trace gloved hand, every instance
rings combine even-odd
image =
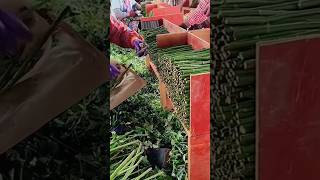
[[[120,73],[119,69],[114,65],[112,64],[110,64],[110,67],[111,79],[115,79]]]
[[[22,40],[28,40],[32,38],[32,34],[29,30],[26,25],[25,25],[16,17],[12,14],[10,14],[1,10],[0,11],[0,54],[5,55],[13,55],[17,50],[18,46],[18,42]]]
[[[135,11],[133,10],[129,12],[128,15],[130,17],[136,17],[137,15]]]
[[[134,40],[133,44],[136,51],[137,56],[140,57],[145,56],[147,53],[147,48],[142,40],[138,39],[137,39],[135,40]]]
[[[188,29],[188,26],[184,23],[183,23],[179,26],[184,29]]]
[[[132,7],[133,11],[138,11],[139,9],[139,12],[142,8],[141,5],[137,4],[134,4]]]

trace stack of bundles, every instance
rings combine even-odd
[[[160,26],[160,24],[158,20],[153,20],[155,21],[147,21],[141,22],[141,29],[144,30],[159,28]]]
[[[157,56],[157,43],[156,38],[157,34],[164,34],[169,32],[162,26],[158,26],[160,27],[154,27],[156,28],[142,30],[141,33],[142,34],[144,38],[146,43],[147,43],[149,47],[148,48],[149,55],[151,58],[152,59],[157,59],[156,54]]]
[[[171,100],[172,99],[175,110],[176,115],[180,121],[181,121],[187,126],[189,126],[190,102],[190,75],[205,73],[210,72],[210,50],[208,49],[196,51],[192,49],[192,47],[188,45],[182,45],[158,50],[158,58],[153,60],[157,67],[160,74],[162,80],[166,85],[168,89]]]
[[[247,180],[254,179],[255,174],[255,83],[256,43],[261,41],[300,36],[320,33],[320,1],[307,0],[221,0],[212,2],[215,14],[215,19],[213,33],[216,38],[213,44],[214,53],[213,55],[214,59],[217,63],[215,83],[217,105],[214,108],[215,117],[213,137],[215,142],[215,155],[216,157],[214,175],[216,179],[243,179]]]

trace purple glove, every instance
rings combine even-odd
[[[10,14],[1,10],[0,11],[0,54],[5,55],[12,55],[16,53],[19,39],[20,40],[27,40],[31,39],[32,35],[28,28],[16,17],[12,14]]]
[[[133,11],[128,12],[128,16],[131,17],[136,17],[137,16],[136,12],[132,10]]]
[[[144,46],[144,42],[142,40],[138,39],[136,40],[134,40],[133,45],[134,43],[134,47],[136,51],[137,56],[140,57],[145,56],[147,53],[147,47]]]
[[[111,64],[110,63],[110,68],[111,78],[114,79],[120,74],[120,72],[116,66]]]

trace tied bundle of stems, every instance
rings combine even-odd
[[[180,121],[189,128],[190,124],[189,115],[190,117],[190,76],[192,75],[206,73],[210,71],[210,50],[208,49],[198,51],[194,51],[191,46],[187,45],[182,45],[158,50],[158,58],[154,62],[157,66],[162,79],[166,85],[168,89],[171,100],[172,99],[175,109],[175,113]]]
[[[160,27],[160,24],[158,20],[154,20],[156,21],[147,21],[141,22],[141,29],[144,30],[158,28]]]
[[[190,100],[190,75],[205,73],[210,72],[210,53],[209,49],[197,51],[193,50],[191,46],[187,45],[184,45],[167,48],[157,48],[156,38],[157,34],[161,34],[168,33],[164,27],[160,26],[160,27],[153,29],[142,31],[145,39],[149,46],[149,55],[157,67],[162,79],[165,83],[169,91],[170,98],[172,98],[175,109],[175,113],[182,124],[187,129],[189,128]]]
[[[157,51],[158,50],[157,45],[156,36],[159,34],[164,34],[169,32],[162,26],[160,26],[152,29],[146,29],[142,31],[141,32],[144,37],[145,41],[148,45],[148,49],[149,55],[151,58],[152,59],[156,59]]]
[[[320,33],[320,2],[309,0],[277,0],[273,1],[261,0],[256,1],[248,0],[219,0],[210,5],[215,9],[215,20],[212,25],[213,36],[212,40],[214,53],[213,56],[216,63],[216,72],[213,78],[214,82],[214,101],[218,103],[212,108],[214,121],[213,134],[212,138],[215,139],[215,147],[214,152],[217,159],[214,164],[215,170],[211,172],[216,179],[255,179],[255,87],[256,81],[255,77],[256,57],[256,43],[261,41],[274,40],[280,38],[287,38]]]
[[[16,84],[18,80],[31,70],[33,66],[37,63],[40,58],[41,54],[39,51],[46,42],[51,35],[56,29],[59,24],[71,10],[69,6],[67,6],[60,14],[56,20],[52,23],[50,27],[44,35],[32,48],[29,54],[23,59],[21,58],[17,59],[13,59],[7,69],[0,77],[0,93],[3,93],[11,88]]]
[[[110,179],[113,180],[128,180],[126,179],[138,180],[142,179],[147,180],[156,179],[165,175],[163,171],[159,171],[157,172],[147,165],[145,165],[147,160],[144,154],[144,150],[141,141],[135,139],[140,135],[132,135],[132,131],[122,135],[118,135],[113,131],[110,140],[110,160],[111,164],[110,169]]]

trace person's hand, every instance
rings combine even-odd
[[[147,53],[147,46],[145,46],[145,43],[141,40],[139,39],[135,39],[137,40],[134,40],[133,44],[136,51],[137,56],[140,57],[145,56]]]
[[[183,23],[179,26],[184,29],[188,29],[188,26],[184,23]]]
[[[210,28],[210,17],[205,21],[200,25],[204,28]]]
[[[140,11],[142,8],[140,4],[134,4],[132,7],[133,11]]]
[[[130,17],[136,17],[137,15],[135,11],[133,10],[129,12],[128,15]]]
[[[18,46],[19,42],[23,40],[27,40],[31,39],[32,35],[32,34],[29,30],[25,24],[12,14],[10,14],[1,10],[0,11],[0,54],[7,55],[12,55],[16,53]]]
[[[111,79],[113,79],[117,78],[120,73],[119,69],[114,65],[112,64],[110,64],[110,67]]]

